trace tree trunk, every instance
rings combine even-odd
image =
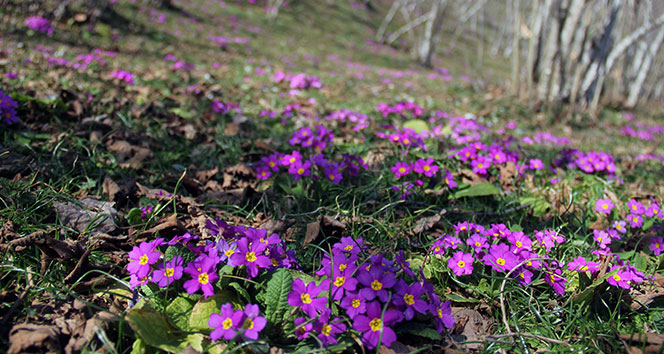
[[[399,8],[402,4],[402,0],[394,0],[394,1],[387,14],[383,20],[376,34],[376,42],[382,43],[384,40],[385,33],[389,24],[391,23]]]
[[[512,90],[514,94],[518,94],[520,86],[519,80],[520,60],[521,53],[520,52],[520,13],[519,9],[520,7],[519,0],[512,0],[512,10],[514,14],[512,46],[512,74],[511,78]]]
[[[664,39],[664,26],[657,34],[654,40],[650,44],[649,50],[641,66],[634,82],[630,86],[630,90],[626,105],[627,107],[631,108],[635,106],[638,100],[648,73],[650,72],[652,62],[653,62],[661,44]]]
[[[537,87],[536,91],[538,101],[543,101],[547,100],[550,86],[550,81],[553,71],[553,63],[559,49],[558,42],[558,38],[560,30],[560,23],[557,18],[560,10],[560,1],[556,0],[554,5],[546,9],[546,13],[552,15],[547,17],[553,18],[553,20],[549,22],[544,43],[544,47],[541,55],[541,59],[538,65],[540,69],[537,79]]]
[[[446,8],[447,0],[434,0],[430,12],[432,15],[426,23],[419,47],[418,56],[418,62],[425,67],[431,67],[431,62],[435,49],[436,42],[438,38],[438,34],[442,26]]]

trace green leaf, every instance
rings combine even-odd
[[[406,128],[411,129],[420,134],[423,130],[424,131],[430,130],[429,126],[426,121],[419,119],[410,119],[412,120],[408,120],[403,123],[403,128]]]
[[[247,303],[251,302],[251,299],[249,294],[246,289],[244,289],[241,285],[236,282],[232,282],[227,285],[234,289],[238,295],[242,297]]]
[[[456,192],[453,197],[456,199],[463,197],[472,197],[483,196],[496,195],[501,193],[500,189],[493,185],[488,183],[482,183],[475,185],[463,190]]]
[[[148,352],[148,348],[139,337],[134,342],[132,346],[132,349],[131,354],[147,354]]]
[[[181,330],[168,321],[167,317],[156,311],[143,308],[143,309],[133,308],[127,312],[126,319],[130,326],[143,343],[172,353],[179,353],[183,351],[187,344],[187,336],[183,334]],[[140,343],[133,348],[140,349]]]
[[[466,298],[456,294],[452,293],[443,295],[446,297],[446,298],[455,302],[475,303],[480,302],[480,300],[479,299],[471,298]]]
[[[176,298],[170,303],[166,309],[166,313],[170,321],[180,328],[186,331],[190,331],[189,324],[189,318],[190,314],[196,303],[199,299],[200,295],[195,294],[187,295],[181,295]]]
[[[264,297],[265,305],[265,313],[268,320],[273,323],[283,320],[285,315],[290,307],[287,302],[288,293],[292,290],[292,277],[290,272],[284,268],[280,268],[272,274],[271,278],[267,283]]]
[[[434,329],[429,327],[423,323],[413,322],[409,322],[399,329],[399,333],[406,333],[433,340],[441,340],[442,336]]]
[[[188,119],[192,119],[194,116],[195,118],[196,112],[194,111],[189,111],[179,107],[174,108],[170,109],[171,112],[183,118]]]
[[[242,306],[238,302],[234,293],[229,290],[222,290],[222,291],[210,297],[199,300],[193,308],[189,320],[189,328],[193,331],[209,331],[213,330],[208,325],[209,316],[213,313],[219,313],[222,305],[229,302],[238,307]]]
[[[139,208],[132,208],[127,214],[126,219],[129,223],[131,225],[136,225],[141,223],[142,221],[141,216],[143,211]]]

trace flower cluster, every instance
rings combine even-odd
[[[217,270],[220,265],[227,265],[237,268],[242,267],[246,272],[248,278],[256,277],[260,271],[281,267],[290,268],[297,264],[292,253],[286,251],[284,244],[277,234],[273,234],[268,237],[267,230],[241,226],[231,226],[216,218],[215,222],[209,219],[206,225],[212,235],[217,237],[216,241],[207,241],[202,245],[194,244],[199,237],[188,233],[175,237],[167,243],[161,238],[135,246],[129,254],[130,263],[126,267],[130,274],[130,284],[132,288],[152,282],[161,287],[169,286],[182,277],[184,272],[191,278],[183,282],[182,287],[190,294],[200,291],[207,297],[214,294],[214,284],[218,279]],[[183,257],[179,255],[167,260],[164,255],[159,249],[160,246],[177,246],[193,254],[193,261],[183,265]]]
[[[326,346],[337,342],[337,334],[345,332],[347,328],[340,317],[332,317],[332,313],[337,313],[334,309],[342,310],[353,324],[352,328],[361,334],[363,344],[372,350],[379,344],[389,347],[397,338],[392,326],[400,322],[413,320],[416,314],[433,316],[438,331],[442,332],[444,327],[453,328],[454,322],[449,302],[442,302],[433,290],[433,286],[415,275],[401,252],[391,261],[383,255],[375,255],[366,260],[362,260],[365,247],[361,238],[342,237],[340,242],[333,245],[332,255],[326,255],[322,261],[322,267],[316,274],[324,278],[317,284],[313,281],[306,283],[300,279],[293,280],[292,291],[288,297],[288,304],[297,308],[300,316],[295,319],[297,337],[301,340],[314,335]],[[322,296],[323,292],[328,292],[333,308],[328,307],[330,301]]]
[[[221,313],[215,313],[211,314],[207,324],[214,330],[210,333],[210,340],[215,341],[222,339],[229,340],[234,340],[238,335],[246,339],[253,340],[258,339],[259,334],[265,327],[267,320],[263,317],[259,315],[260,311],[259,306],[254,304],[247,304],[244,310],[234,310],[232,303],[227,303],[221,306]]]
[[[304,127],[294,132],[289,142],[289,144],[294,146],[311,147],[318,153],[324,150],[331,141],[333,140],[334,136],[333,132],[321,125],[317,125],[314,129],[308,127]]]
[[[348,122],[353,124],[353,131],[359,131],[364,129],[368,127],[369,123],[369,119],[367,115],[350,110],[346,109],[342,109],[340,110],[334,111],[327,116],[327,120],[337,121],[343,123]]]
[[[39,16],[32,16],[25,19],[25,25],[30,29],[36,31],[41,32],[48,35],[52,35],[53,31],[52,24],[51,26],[51,21],[43,17]]]
[[[375,135],[379,138],[389,140],[389,141],[405,148],[412,147],[419,147],[425,149],[424,139],[423,135],[418,133],[412,129],[406,128],[401,129],[387,129],[384,131],[380,131]]]
[[[595,173],[605,173],[609,175],[613,175],[617,169],[613,157],[609,153],[601,152],[590,152],[586,153],[575,149],[566,149],[562,151],[562,158],[555,164],[560,165],[565,165],[570,169],[577,168],[588,174]]]
[[[164,57],[164,60],[168,62],[172,62],[172,69],[175,70],[179,70],[188,71],[193,70],[195,66],[191,63],[187,63],[179,59],[175,56],[171,54],[169,54]]]
[[[220,101],[216,100],[214,100],[211,105],[212,110],[216,113],[225,114],[230,112],[234,112],[240,114],[244,113],[243,112],[239,107],[240,106],[236,104],[224,103]]]
[[[298,150],[294,150],[289,154],[274,153],[268,156],[263,157],[260,163],[256,168],[257,178],[262,179],[267,179],[282,169],[292,176],[294,181],[298,181],[302,178],[312,176],[316,181],[320,175],[312,175],[312,171],[317,171],[321,174],[323,178],[337,184],[343,179],[344,175],[349,176],[358,176],[360,169],[368,170],[368,167],[359,156],[347,154],[343,154],[343,160],[340,162],[332,162],[325,158],[323,154],[319,153],[306,158]]]
[[[446,262],[451,272],[458,276],[474,274],[476,264],[481,264],[497,272],[509,274],[520,282],[523,286],[530,284],[535,273],[540,273],[557,294],[564,295],[567,279],[561,276],[562,272],[557,262],[546,261],[547,256],[556,246],[565,242],[565,238],[553,230],[535,231],[533,236],[520,231],[511,231],[503,224],[494,224],[487,228],[481,225],[468,222],[460,222],[454,226],[454,234],[442,234],[430,247],[431,253]]]
[[[17,114],[16,109],[18,105],[16,101],[10,96],[4,93],[4,91],[0,90],[0,114],[2,118],[6,124],[12,124],[18,121],[18,117]]]
[[[289,82],[289,89],[320,89],[322,86],[321,79],[315,76],[310,76],[303,73],[292,75],[279,71],[274,74],[274,83]]]
[[[412,102],[405,101],[403,102],[399,102],[393,105],[391,105],[384,103],[379,103],[377,106],[377,111],[381,113],[383,117],[387,117],[391,114],[398,115],[404,117],[409,114],[415,117],[419,117],[423,115],[424,109],[416,104]]]
[[[133,74],[130,72],[122,70],[116,70],[112,72],[111,77],[121,82],[123,82],[130,86],[134,85],[134,83]]]

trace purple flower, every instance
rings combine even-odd
[[[614,205],[610,199],[606,198],[607,199],[598,199],[595,205],[595,210],[599,212],[602,212],[606,214],[610,214],[612,209],[614,208]]]
[[[626,229],[626,222],[624,221],[615,221],[613,224],[613,228],[620,233],[625,234],[627,230]]]
[[[361,284],[366,287],[359,290],[359,294],[369,301],[370,301],[377,297],[384,302],[388,302],[389,294],[388,289],[392,288],[396,283],[395,275],[389,272],[386,273],[383,266],[379,264],[374,263],[370,265],[369,270],[362,268],[358,272],[357,278]]]
[[[533,273],[524,267],[520,267],[515,273],[515,277],[519,280],[521,284],[525,286],[529,284],[532,280]]]
[[[212,283],[218,279],[216,272],[216,267],[218,259],[204,255],[203,255],[198,259],[189,263],[184,270],[185,272],[193,277],[182,285],[189,294],[193,294],[200,289],[206,298],[214,294]]]
[[[323,280],[319,286],[316,286],[314,281],[311,282],[305,285],[302,279],[298,279],[293,280],[292,287],[293,291],[288,294],[288,304],[294,307],[299,307],[310,317],[316,317],[318,311],[322,311],[326,310],[327,298],[317,298],[318,295],[329,287],[329,280]]]
[[[446,172],[444,177],[443,179],[449,188],[452,189],[457,187],[457,183],[454,181],[454,177],[453,176],[449,170],[444,171]]]
[[[436,321],[436,328],[439,333],[442,333],[444,328],[452,329],[455,323],[455,319],[451,313],[451,304],[449,301],[441,302],[440,298],[434,294],[430,294],[432,302],[429,309],[432,314],[433,314]]]
[[[616,272],[607,278],[607,282],[611,285],[615,287],[620,287],[629,290],[630,286],[629,282],[633,279],[631,273],[626,268],[618,266],[613,266],[609,272]]]
[[[653,203],[646,209],[645,214],[648,217],[657,217],[661,219],[664,217],[664,215],[658,203]]]
[[[324,173],[327,179],[336,184],[337,184],[341,181],[343,177],[340,168],[337,164],[328,164],[324,169]]]
[[[122,70],[116,70],[111,73],[112,77],[131,86],[132,85],[134,85],[133,73]]]
[[[395,178],[399,178],[407,175],[411,172],[411,168],[409,164],[405,162],[396,162],[394,166],[391,169],[392,173],[393,173]]]
[[[182,265],[184,261],[180,255],[176,255],[172,260],[161,265],[153,274],[152,281],[158,283],[159,287],[165,287],[171,284],[182,277],[183,269]]]
[[[545,276],[545,280],[548,284],[552,286],[555,292],[559,295],[564,295],[565,289],[565,284],[566,280],[560,276],[561,272],[560,269],[555,269],[554,271],[550,272]]]
[[[140,279],[144,278],[151,272],[151,265],[156,263],[162,255],[156,248],[161,242],[155,242],[163,239],[159,239],[152,242],[142,242],[138,247],[134,246],[132,250],[128,255],[132,262],[129,263],[126,268],[131,274],[135,274]]]
[[[512,232],[507,236],[507,240],[513,245],[513,252],[518,253],[524,250],[531,251],[532,240],[526,235],[522,232]]]
[[[472,264],[474,260],[473,256],[469,253],[465,253],[462,251],[457,251],[448,261],[448,265],[454,274],[458,276],[472,274],[473,268]]]
[[[605,248],[610,244],[612,240],[608,233],[606,231],[600,230],[593,230],[593,235],[594,233],[593,239],[597,242],[599,247],[601,248]]]
[[[294,150],[291,154],[281,155],[280,157],[281,165],[286,166],[291,166],[295,164],[297,162],[302,161],[302,156],[298,151]]]
[[[543,169],[544,165],[542,161],[539,159],[532,159],[530,160],[529,161],[529,168],[533,170],[539,170]]]
[[[343,296],[344,292],[355,291],[358,281],[352,277],[355,268],[346,268],[342,271],[337,270],[339,269],[335,269],[334,274],[332,278],[332,298],[336,301],[341,300]]]
[[[643,219],[640,215],[630,214],[627,218],[630,223],[630,226],[633,228],[640,228],[643,224]]]
[[[36,31],[41,32],[50,36],[53,32],[53,29],[50,20],[39,16],[32,16],[25,19],[25,25],[30,29]]]
[[[568,269],[572,271],[585,272],[590,271],[591,273],[597,271],[599,268],[599,263],[587,261],[584,257],[579,256],[573,260],[568,264]]]
[[[641,215],[645,213],[645,209],[642,203],[639,202],[633,199],[631,199],[627,204],[630,213],[636,215]]]
[[[664,252],[664,238],[660,236],[659,237],[655,237],[651,238],[649,248],[654,254],[656,256],[658,256]]]
[[[413,166],[413,169],[416,173],[423,174],[428,177],[432,177],[439,171],[439,167],[434,164],[434,158],[427,158],[426,160],[422,159],[418,159]]]
[[[245,319],[242,327],[243,331],[242,335],[247,338],[251,340],[257,340],[259,332],[263,330],[267,322],[265,318],[259,315],[259,306],[254,304],[248,304],[245,306],[244,315]]]
[[[258,179],[266,180],[272,176],[272,171],[266,166],[261,166],[256,169],[256,174]]]
[[[290,165],[288,172],[289,174],[293,175],[294,181],[298,181],[300,178],[309,176],[311,172],[310,169],[313,164],[309,161],[296,161]]]
[[[362,343],[370,349],[374,349],[378,344],[382,333],[382,340],[381,344],[389,347],[396,339],[396,333],[388,326],[395,323],[401,319],[401,315],[398,311],[392,310],[386,310],[384,316],[379,302],[374,301],[367,304],[367,311],[366,315],[360,315],[355,318],[353,328],[362,334]]]
[[[506,272],[512,270],[518,263],[516,256],[513,254],[508,246],[504,244],[495,244],[490,247],[489,252],[482,259],[482,261],[485,265],[490,266],[496,271],[502,272]]]
[[[491,159],[488,158],[484,156],[477,156],[476,158],[471,161],[472,171],[477,174],[484,175],[486,175],[487,171],[491,166]]]
[[[333,247],[335,249],[352,255],[356,255],[360,253],[363,242],[363,238],[354,239],[351,237],[341,237],[340,243],[336,243]]]
[[[347,292],[346,295],[340,303],[340,307],[346,310],[347,315],[352,319],[353,319],[357,316],[366,312],[366,300],[361,296],[357,293],[353,293]]]
[[[245,265],[247,269],[247,272],[250,278],[257,277],[259,268],[268,268],[273,264],[268,257],[264,255],[264,252],[267,247],[266,243],[253,241],[250,245],[249,242],[249,238],[245,237],[237,241],[237,248],[230,258],[234,265],[237,266]]]
[[[487,242],[487,238],[484,237],[479,234],[473,234],[473,235],[465,241],[467,245],[472,247],[475,252],[478,253],[482,251],[484,249],[489,247]]]
[[[406,320],[411,320],[414,316],[416,311],[422,314],[426,314],[429,305],[420,297],[424,294],[424,289],[421,283],[416,282],[408,286],[402,278],[395,287],[396,292],[393,297],[393,304],[400,307],[405,307],[404,315]]]
[[[307,320],[303,317],[299,317],[295,319],[294,323],[296,328],[295,329],[295,333],[298,339],[299,340],[303,340],[308,337],[308,336],[313,329],[313,325],[311,322],[307,322]]]
[[[208,324],[213,330],[210,334],[210,338],[213,342],[223,338],[226,340],[232,340],[236,335],[243,323],[242,320],[245,314],[240,310],[234,310],[231,303],[227,303],[221,306],[221,314],[214,313],[209,316]]]
[[[346,325],[341,322],[342,320],[341,318],[337,317],[330,321],[330,317],[331,311],[327,308],[319,317],[314,326],[314,329],[319,332],[318,337],[321,341],[324,347],[326,347],[330,344],[334,344],[338,343],[336,336],[337,334],[342,333],[346,330]]]

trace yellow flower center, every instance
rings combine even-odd
[[[438,308],[440,309],[437,309],[437,313],[439,318],[442,318],[443,316],[443,314],[442,309]]]
[[[405,139],[404,138],[403,143],[407,145],[408,143],[409,145],[409,139]]]
[[[271,161],[268,163],[270,167],[274,167],[275,166],[275,162],[273,161]]]
[[[245,257],[246,261],[251,262],[253,262],[257,260],[257,258],[255,254],[255,252],[247,252]]]
[[[329,174],[328,177],[330,180],[334,180],[335,179],[335,175],[331,174]]]
[[[600,235],[597,239],[599,243],[600,242],[601,243],[603,239]]]
[[[198,275],[198,279],[199,283],[204,284],[202,285],[208,284],[209,280],[208,274],[206,273],[201,273]]]
[[[304,169],[303,168],[299,168],[297,171],[298,174],[302,175],[304,173]]]
[[[521,247],[523,246],[522,242],[520,241],[516,241],[515,245],[520,248]]]
[[[327,324],[325,324],[321,329],[321,333],[326,336],[329,336],[332,328]]]
[[[550,273],[549,278],[551,282],[555,282],[555,278],[553,274],[551,274]]]
[[[655,243],[655,248],[660,248],[660,243],[655,242],[657,243]]]
[[[449,184],[449,179],[447,178],[445,178],[445,183],[448,184]]]
[[[172,277],[174,274],[174,269],[172,268],[166,268],[164,272],[164,275],[167,277]]]
[[[340,264],[338,268],[340,271],[344,271],[347,267],[347,264]]]
[[[580,267],[580,271],[584,272],[588,270],[588,266],[585,265]]]
[[[404,167],[402,167],[397,170],[401,173],[405,173],[405,171],[406,171]]]
[[[351,251],[353,248],[353,246],[351,245],[347,245],[344,249],[347,251]]]
[[[344,285],[345,281],[345,277],[337,277],[334,283],[334,284],[336,287],[340,287]]]
[[[251,318],[247,318],[243,326],[243,328],[248,329],[252,329],[254,327],[254,323],[252,319]]]
[[[478,163],[478,168],[483,168],[483,164],[482,163]]]
[[[614,274],[616,275],[613,275],[613,279],[616,281],[620,281],[621,279],[621,278],[618,274]]]
[[[231,318],[226,318],[222,323],[223,329],[227,330],[233,326],[233,322]]]
[[[636,211],[638,209],[636,205],[632,205],[632,209]]]
[[[149,260],[147,255],[146,254],[142,255],[139,259],[139,263],[140,265],[144,265],[148,263]]]
[[[357,308],[361,305],[361,301],[358,299],[354,299],[352,302],[352,304],[353,308]]]
[[[227,250],[224,252],[227,257],[231,257],[234,253],[234,250],[230,249],[228,250]]]
[[[604,203],[606,204],[602,204],[602,208],[606,210],[607,209],[609,208],[608,204]]]
[[[277,265],[278,267],[278,262],[275,258],[271,258],[271,261],[272,265],[276,267]]]
[[[460,229],[460,231],[464,231],[468,228],[465,226],[461,226]]]
[[[382,289],[383,284],[377,280],[374,280],[371,284],[371,288],[376,291],[378,291]]]
[[[525,279],[525,273],[520,273],[519,275],[521,279]]]
[[[369,324],[372,331],[377,331],[381,330],[382,326],[382,322],[381,319],[377,318],[374,318]]]
[[[425,171],[429,171],[430,170],[430,166],[426,165],[423,167],[424,172]]]
[[[268,241],[261,237],[259,240],[259,242],[263,243],[268,244]]]
[[[289,160],[290,163],[294,163],[296,160],[297,159],[293,157],[292,156]]]
[[[406,293],[403,298],[405,303],[408,305],[412,305],[416,302],[414,300],[414,296],[410,294]]]
[[[505,259],[501,258],[498,258],[496,261],[497,264],[501,265],[505,265]]]
[[[304,293],[302,294],[301,295],[301,300],[304,304],[308,304],[312,302],[312,300],[309,294],[308,293]]]
[[[476,242],[475,245],[477,247],[481,247],[481,243],[480,242]]]
[[[465,267],[465,263],[462,259],[461,261],[459,261],[457,265],[459,266],[457,267],[463,268]]]
[[[634,216],[632,220],[634,221],[633,222],[637,223],[639,220],[639,218],[635,216],[635,218]]]

